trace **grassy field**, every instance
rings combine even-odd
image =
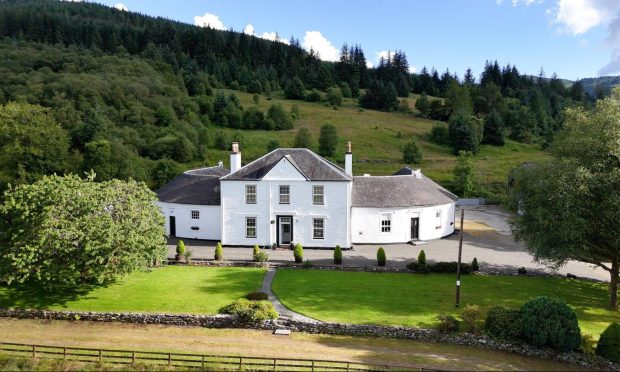
[[[435,318],[441,311],[458,315],[459,311],[454,307],[455,291],[455,276],[446,274],[419,275],[395,273],[377,273],[282,269],[278,271],[273,284],[273,290],[284,305],[293,310],[320,320],[353,323],[383,324],[427,327],[436,324]],[[606,310],[608,292],[606,284],[559,278],[467,275],[462,277],[461,304],[477,304],[484,311],[494,306],[520,307],[526,301],[534,297],[543,295],[564,299],[576,312],[583,332],[592,334],[597,338],[611,321],[620,321],[620,313]]]
[[[209,329],[197,327],[186,327],[106,323],[4,319],[0,318],[0,339],[6,342],[31,343],[50,345],[154,351],[256,356],[261,357],[282,357],[330,360],[341,360],[377,364],[387,364],[443,370],[579,370],[579,366],[472,347],[380,338],[316,335],[293,332],[290,336],[278,336],[269,331],[230,329]],[[4,370],[16,370],[14,363],[8,365]],[[78,366],[69,370],[81,370]],[[0,371],[3,362],[0,358]],[[53,369],[64,370],[58,367]]]
[[[282,147],[289,147],[293,145],[296,132],[301,127],[307,127],[312,134],[315,148],[318,148],[318,139],[320,127],[327,122],[334,124],[337,128],[340,140],[335,160],[342,164],[347,140],[353,142],[354,165],[353,170],[356,175],[367,173],[378,175],[390,175],[405,165],[402,161],[402,147],[412,138],[416,139],[422,150],[424,159],[420,167],[425,174],[439,182],[450,181],[456,158],[448,146],[440,146],[430,142],[429,135],[435,122],[408,114],[394,112],[390,113],[371,110],[360,110],[356,100],[345,99],[342,107],[336,110],[319,103],[313,103],[275,98],[269,101],[262,95],[258,106],[265,112],[272,103],[281,103],[287,111],[295,104],[299,107],[300,117],[296,122],[293,130],[279,132],[255,130],[243,132],[245,143],[242,150],[244,164],[261,156],[266,152],[266,144],[273,139],[277,139]],[[509,141],[502,147],[483,145],[475,160],[479,181],[483,184],[487,185],[493,182],[505,182],[509,170],[524,162],[542,159],[547,156],[538,145],[530,145]],[[213,164],[222,159],[227,165],[228,151],[209,149],[209,162]],[[245,108],[253,105],[252,94],[236,92]],[[409,97],[409,105],[413,110],[415,98]],[[233,129],[224,129],[229,136],[233,133]]]
[[[225,268],[179,267],[172,266],[153,270],[149,272],[138,272],[126,277],[119,281],[105,286],[86,287],[70,290],[59,290],[52,292],[39,287],[25,285],[19,286],[0,286],[0,307],[13,307],[61,310],[128,312],[150,312],[216,314],[219,308],[226,305],[252,291],[256,290],[260,287],[265,271],[261,269],[245,268]]]

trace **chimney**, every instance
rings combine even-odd
[[[352,155],[351,142],[347,142],[347,150],[345,154],[345,173],[350,176],[352,176]]]
[[[232,150],[230,156],[230,169],[231,173],[235,172],[241,168],[241,153],[239,150],[239,146],[238,142],[233,142],[232,145]]]

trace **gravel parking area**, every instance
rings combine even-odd
[[[483,272],[505,271],[514,272],[521,267],[525,267],[528,271],[555,272],[549,267],[536,263],[523,245],[517,243],[512,239],[508,222],[509,214],[495,206],[477,206],[475,207],[466,207],[462,258],[463,262],[470,262],[476,256]],[[420,250],[424,249],[428,261],[457,261],[459,235],[454,234],[442,239],[424,242],[419,245],[403,244],[390,244],[384,245],[388,259],[388,268],[403,268],[417,256]],[[343,251],[343,265],[359,267],[376,267],[376,252],[379,245],[355,245],[353,249]],[[592,265],[571,261],[556,272],[563,275],[570,273],[576,276],[608,281],[609,276],[607,272]],[[200,240],[184,239],[186,246],[193,251],[193,258],[213,258],[214,249],[216,242]],[[333,250],[304,249],[304,258],[315,264],[331,264],[333,259]],[[252,260],[252,249],[247,247],[224,247],[224,256],[226,260]],[[268,252],[271,262],[292,262],[293,256],[291,249],[279,248]],[[479,231],[468,231],[468,222],[474,222],[486,228]],[[169,257],[174,257],[176,240],[171,238],[169,248]],[[460,210],[456,213],[460,217]]]

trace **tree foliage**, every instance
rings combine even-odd
[[[474,196],[475,188],[475,173],[473,161],[471,152],[461,151],[458,156],[457,163],[454,168],[453,172],[454,176],[454,187],[456,192],[462,197],[469,197]]]
[[[577,260],[597,265],[610,272],[610,308],[617,308],[618,277],[620,260],[620,191],[620,90],[615,90],[611,97],[598,101],[594,110],[572,109],[566,112],[565,128],[560,134],[551,149],[555,159],[545,162],[527,164],[514,171],[511,177],[509,197],[512,207],[520,213],[514,218],[512,227],[515,238],[526,243],[536,260],[557,266],[563,265],[570,260]]]
[[[98,183],[94,182],[94,174],[90,174],[85,180],[74,175],[66,176],[46,176],[32,184],[8,188],[4,195],[4,202],[0,207],[0,240],[4,242],[0,247],[0,276],[10,283],[32,280],[50,284],[76,285],[83,283],[101,283],[142,268],[146,268],[166,255],[164,223],[162,214],[154,203],[158,197],[143,184],[117,180]]]
[[[422,162],[423,156],[420,148],[415,140],[412,140],[406,144],[403,148],[403,161],[408,164],[418,164]]]
[[[298,131],[295,137],[294,143],[294,147],[297,148],[306,148],[310,149],[312,146],[312,139],[310,131],[305,127],[301,127]]]
[[[319,140],[319,155],[329,157],[334,155],[335,153],[338,141],[337,131],[335,126],[331,124],[327,123],[322,126],[321,128]]]

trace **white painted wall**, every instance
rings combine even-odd
[[[277,243],[276,231],[277,215],[293,216],[293,242],[299,242],[305,247],[325,247],[332,248],[338,245],[344,248],[351,247],[348,216],[350,208],[350,192],[351,182],[329,182],[307,181],[288,161],[281,161],[260,181],[221,181],[222,219],[222,244],[248,246],[256,244],[260,246],[268,246]],[[325,218],[325,239],[313,239],[312,218]],[[312,205],[312,185],[324,185],[324,206]],[[257,238],[246,238],[245,217],[257,217]],[[245,187],[249,183],[257,186],[257,204],[245,204]],[[290,204],[279,204],[279,185],[290,185]]]
[[[355,207],[351,208],[351,240],[353,244],[383,244],[408,242],[411,238],[411,218],[419,217],[419,240],[427,240],[438,239],[454,232],[454,215],[455,211],[454,202],[444,205],[428,207],[390,208],[363,208]],[[381,214],[391,214],[391,232],[387,233],[381,232]],[[438,228],[437,220],[435,216],[436,210],[441,212],[441,223]]]
[[[166,234],[170,235],[169,216],[175,216],[176,232],[176,236],[182,238],[213,240],[221,240],[221,207],[218,205],[197,205],[156,202],[161,209],[165,217],[165,224]],[[198,210],[200,219],[191,219],[191,210]],[[200,230],[191,230],[192,226],[197,226]]]

